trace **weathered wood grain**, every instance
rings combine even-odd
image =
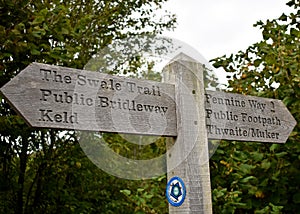
[[[3,87],[0,91],[32,127],[68,129],[126,133],[168,136],[177,136],[177,128],[175,96],[175,84],[169,84],[130,78],[125,78],[94,72],[36,63],[33,63],[24,70]],[[271,99],[220,92],[206,91],[204,96],[205,100],[206,125],[208,138],[217,139],[279,143],[285,143],[296,122],[288,110],[280,100]]]
[[[296,122],[288,110],[280,100],[271,99],[259,97],[241,95],[241,94],[228,93],[220,92],[206,91],[205,96],[206,125],[209,139],[221,139],[241,141],[253,141],[262,142],[285,143],[290,133],[296,124]]]
[[[176,137],[169,142],[167,156],[168,178],[177,176],[184,180],[187,190],[186,201],[179,207],[169,207],[170,213],[212,213],[208,147],[207,139],[221,139],[241,141],[252,141],[278,143],[284,143],[296,124],[295,120],[283,103],[279,100],[248,96],[237,94],[209,91],[204,91],[203,78],[203,70],[202,65],[182,53],[181,54],[164,68],[164,83],[151,81],[120,77],[88,71],[36,63],[30,65],[8,83],[1,88],[0,92],[15,109],[26,120],[28,124],[34,127],[97,131],[166,136]]]
[[[164,81],[170,83],[175,84],[175,97],[177,108],[177,138],[168,145],[167,157],[168,179],[178,175],[185,183],[186,187],[186,198],[182,205],[177,208],[169,204],[169,213],[184,213],[207,214],[212,213],[211,190],[210,182],[209,163],[207,135],[206,131],[205,122],[204,97],[203,69],[201,64],[181,53],[169,64],[164,69]]]
[[[33,63],[20,73],[1,89],[2,93],[31,126],[36,127],[68,129],[98,131],[169,136],[173,136],[177,134],[176,127],[176,118],[174,96],[174,85],[145,80],[119,77],[101,73],[55,66],[37,63]]]

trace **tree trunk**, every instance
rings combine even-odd
[[[24,193],[24,185],[26,168],[28,155],[27,153],[28,151],[28,144],[29,144],[27,136],[23,136],[22,139],[22,146],[20,156],[20,168],[18,182],[17,198],[16,203],[16,213],[19,214],[23,214],[24,212],[24,201],[23,197]]]

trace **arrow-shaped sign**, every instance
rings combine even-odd
[[[120,77],[88,71],[36,63],[32,63],[2,88],[1,92],[11,104],[25,119],[32,127],[85,130],[154,135],[169,136],[177,136],[175,102],[175,85],[151,81]],[[271,99],[220,92],[206,91],[205,96],[207,136],[212,139],[224,139],[228,140],[284,143],[296,124],[295,120],[280,100]]]
[[[21,72],[1,89],[2,93],[20,115],[24,117],[28,124],[34,127],[68,129],[111,132],[141,134],[168,136],[172,136],[176,135],[176,120],[174,96],[174,85],[151,81],[141,80],[130,78],[124,78],[101,73],[36,63],[32,63]]]
[[[209,138],[214,139],[221,139],[243,141],[274,142],[272,143],[284,143],[287,139],[296,124],[295,120],[286,107],[280,100],[249,96],[238,94],[219,92],[207,91],[205,95],[206,109],[206,125]]]

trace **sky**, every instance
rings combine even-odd
[[[260,20],[264,21],[277,18],[284,12],[289,12],[290,8],[286,4],[287,0],[170,0],[165,4],[164,8],[177,15],[177,27],[174,32],[167,32],[163,35],[166,36],[171,37],[186,43],[194,48],[198,52],[208,61],[211,59],[225,55],[236,53],[240,50],[244,50],[254,43],[262,40],[261,30],[257,27],[253,27],[253,24]],[[216,74],[222,78],[226,75],[221,71],[217,71]]]

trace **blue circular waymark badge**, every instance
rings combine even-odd
[[[184,183],[182,179],[178,177],[173,177],[168,181],[166,189],[166,195],[168,202],[173,206],[177,206],[175,207],[181,206],[185,199],[186,193],[186,189]]]

